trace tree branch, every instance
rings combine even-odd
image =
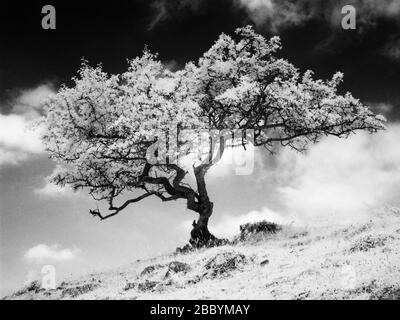
[[[138,197],[128,200],[123,204],[121,206],[117,207],[113,205],[113,201],[114,197],[111,197],[109,202],[110,204],[109,210],[114,212],[107,215],[103,216],[99,210],[98,209],[94,210],[90,210],[90,212],[94,217],[96,216],[100,218],[100,220],[104,220],[114,216],[124,209],[129,205],[133,203],[138,202],[152,195],[157,194],[154,192],[148,192]]]

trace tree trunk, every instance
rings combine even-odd
[[[207,171],[207,167],[200,166],[194,170],[198,188],[198,192],[200,197],[199,202],[199,208],[198,212],[199,216],[198,221],[193,221],[193,228],[191,234],[190,244],[195,248],[207,247],[211,247],[220,245],[228,243],[228,240],[224,239],[219,239],[214,236],[208,229],[208,225],[209,219],[213,212],[213,202],[210,201],[207,193],[204,176]]]
[[[208,246],[212,246],[212,243],[215,241],[216,237],[209,232],[208,227],[208,222],[213,210],[213,203],[209,201],[205,203],[200,204],[200,209],[198,221],[193,220],[193,228],[191,232],[191,237],[190,242],[193,247],[198,248]]]

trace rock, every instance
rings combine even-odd
[[[269,261],[270,260],[266,259],[264,260],[259,264],[262,266],[263,266],[269,263]]]
[[[215,277],[219,275],[223,275],[228,276],[230,272],[238,269],[248,262],[248,260],[245,255],[239,253],[227,251],[229,252],[225,252],[219,253],[214,257],[209,260],[205,265],[205,269],[209,271],[206,273],[212,277]]]
[[[199,275],[195,275],[197,276],[192,279],[190,279],[186,282],[187,284],[188,285],[193,285],[201,281],[201,277]]]
[[[386,242],[386,238],[384,237],[373,237],[369,235],[360,239],[350,248],[350,252],[364,251],[368,251],[371,249],[384,246]]]
[[[182,262],[177,261],[173,261],[168,264],[168,271],[171,271],[175,273],[184,272],[186,272],[190,270],[190,265]]]
[[[130,283],[128,282],[123,289],[125,291],[133,289],[137,286],[136,285],[135,283]]]
[[[61,294],[61,298],[65,297],[66,296],[77,297],[75,296],[81,295],[94,290],[100,286],[98,284],[94,284],[88,283],[90,284],[85,284],[81,286],[78,286],[64,289]]]
[[[145,276],[150,274],[159,269],[163,268],[165,266],[160,264],[154,264],[156,265],[152,265],[148,266],[145,268],[143,270],[140,274],[141,276]]]
[[[188,264],[177,261],[173,261],[168,264],[168,268],[164,278],[168,278],[172,273],[176,274],[177,273],[183,272],[184,273],[188,272],[191,268],[190,267]]]
[[[35,280],[30,283],[22,289],[14,293],[14,296],[19,296],[23,295],[27,293],[37,293],[43,290],[39,281],[37,280]]]
[[[377,292],[372,294],[370,298],[372,300],[400,300],[400,287],[393,286],[389,286],[382,289]]]
[[[145,282],[141,283],[138,284],[138,290],[142,291],[143,292],[148,291],[154,289],[154,288],[159,282],[154,281],[150,281],[146,280]]]
[[[296,233],[288,238],[292,239],[295,239],[308,236],[309,234],[309,232],[307,231],[302,231],[304,232],[300,232]]]
[[[50,297],[52,294],[52,292],[50,291],[46,291],[42,294],[45,296]]]
[[[31,282],[26,288],[26,289],[28,292],[35,291],[35,292],[40,291],[41,287],[41,285],[39,281],[38,280]]]
[[[65,288],[66,286],[67,288],[68,283],[66,281],[62,281],[58,287],[55,289],[60,290],[61,290]]]

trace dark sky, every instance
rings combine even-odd
[[[154,51],[158,52],[162,61],[183,64],[188,61],[197,59],[216,39],[221,32],[232,33],[235,28],[254,21],[245,6],[238,6],[246,0],[194,1],[190,4],[186,0],[172,1],[81,1],[32,1],[23,3],[15,2],[2,3],[0,21],[0,101],[3,106],[3,112],[7,112],[7,104],[16,89],[32,87],[44,82],[54,83],[56,87],[61,83],[68,82],[76,72],[83,56],[93,64],[102,63],[108,72],[122,72],[126,66],[126,59],[138,55],[146,44]],[[327,19],[325,9],[319,9],[301,23],[294,25],[280,25],[278,29],[268,28],[268,24],[256,22],[257,30],[267,36],[277,34],[281,36],[284,48],[281,54],[302,69],[312,68],[318,77],[328,77],[337,70],[343,71],[345,75],[344,90],[349,90],[365,102],[388,103],[395,107],[391,113],[390,118],[400,113],[395,111],[400,107],[400,57],[386,57],[383,50],[400,36],[399,20],[383,12],[374,16],[360,8],[357,18],[358,25],[356,30],[344,30]],[[57,30],[43,30],[41,26],[41,7],[46,4],[54,5],[57,12]],[[266,20],[276,18],[269,16]]]

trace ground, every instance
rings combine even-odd
[[[255,228],[253,233],[237,238],[234,244],[182,254],[172,254],[135,262],[126,267],[84,276],[78,279],[67,279],[54,290],[45,290],[40,287],[40,282],[34,282],[4,299],[211,299],[400,299],[400,210],[395,208],[387,208],[349,225],[307,226],[286,225],[275,232],[263,232]]]

